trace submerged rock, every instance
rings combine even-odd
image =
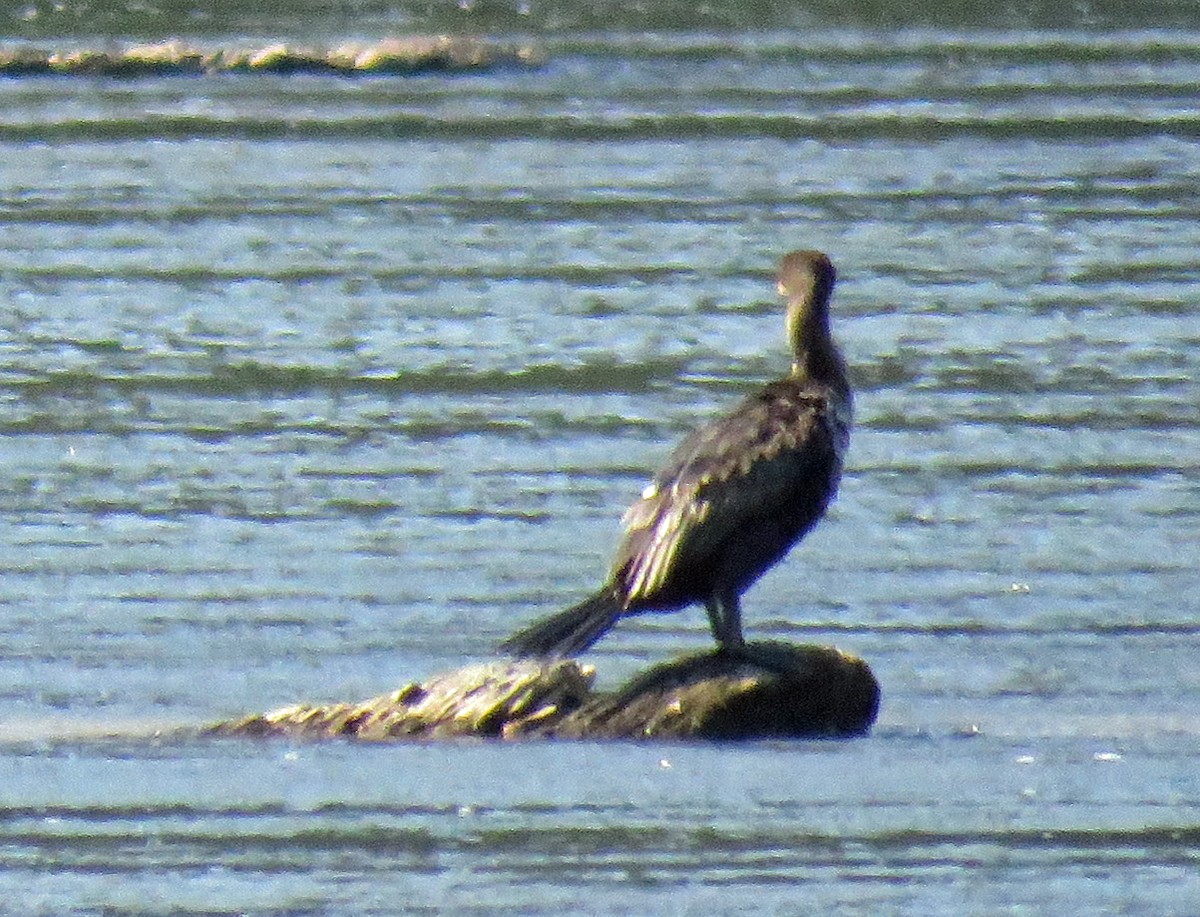
[[[391,38],[326,47],[272,43],[261,46],[202,48],[177,40],[107,49],[40,50],[29,46],[0,47],[0,75],[23,76],[49,73],[53,74],[126,77],[242,72],[358,74],[480,70],[502,65],[537,66],[543,61],[540,51],[532,45],[503,43],[477,37],[440,35]]]

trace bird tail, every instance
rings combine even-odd
[[[609,585],[577,605],[537,621],[508,638],[500,646],[501,651],[523,658],[532,657],[569,657],[581,653],[597,641],[623,615],[623,605],[614,587]]]

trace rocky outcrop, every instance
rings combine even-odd
[[[684,657],[652,668],[613,693],[594,692],[594,669],[574,661],[501,661],[472,665],[361,703],[303,704],[214,725],[209,734],[248,737],[279,736],[306,739],[351,738],[364,741],[424,740],[461,737],[505,739],[680,739],[735,740],[852,736],[866,733],[876,717],[880,695],[878,684],[865,662],[829,647],[791,645],[773,642],[748,644],[744,653],[711,652]]]

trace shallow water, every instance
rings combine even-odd
[[[1032,7],[1000,10],[994,29],[954,11],[890,22],[892,4],[864,5],[861,20],[818,3],[800,22],[766,4],[752,23],[718,3],[669,32],[636,7],[597,24],[603,5],[540,7],[361,6],[352,22],[301,6],[266,21],[212,2],[185,7],[204,40],[384,33],[464,21],[537,35],[548,64],[465,76],[0,79],[0,911],[16,913],[803,913],[1192,913],[1200,896],[1200,745],[1196,527],[1200,509],[1199,147],[1200,20],[1169,4],[1136,21],[1104,4],[1069,22]],[[602,577],[621,513],[677,438],[787,363],[771,276],[779,255],[796,246],[828,250],[841,270],[834,315],[857,389],[858,420],[842,494],[828,520],[745,600],[750,637],[834,643],[869,660],[885,690],[879,725],[866,740],[738,746],[300,746],[187,740],[173,729],[301,700],[360,698],[480,658],[521,622],[582,597]],[[709,641],[702,611],[626,621],[590,655],[606,683]],[[68,22],[51,10],[8,20],[15,38],[161,37],[160,20],[107,6]]]

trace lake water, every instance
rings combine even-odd
[[[0,9],[9,40],[76,47],[177,36],[214,45],[461,29],[540,43],[546,64],[450,77],[242,76],[0,79],[0,914],[1200,914],[1200,304],[1200,15],[1189,4],[1005,4],[982,20],[961,5],[710,3],[294,3],[279,9],[210,2],[117,5],[29,2]],[[840,269],[834,325],[851,365],[859,413],[842,493],[828,520],[745,598],[748,637],[835,644],[868,660],[884,688],[878,726],[863,740],[753,744],[303,745],[191,739],[181,728],[301,701],[361,699],[483,658],[519,624],[585,596],[603,577],[623,510],[677,439],[787,364],[773,274],[779,255],[797,246],[827,250]],[[604,685],[711,641],[702,610],[625,621],[589,655]]]

